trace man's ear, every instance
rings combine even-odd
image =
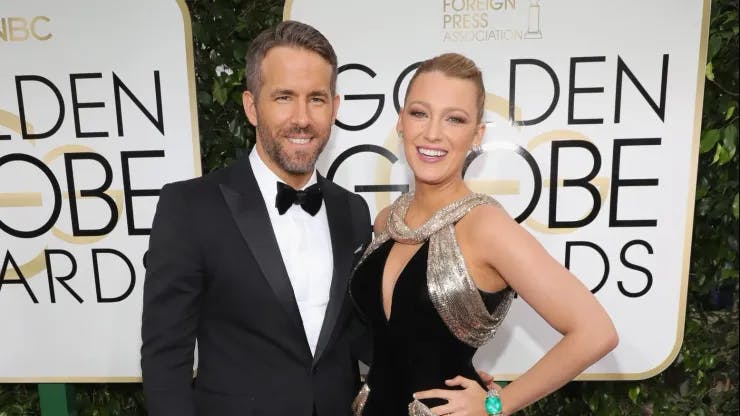
[[[333,125],[338,113],[338,109],[340,102],[340,98],[338,94],[333,97],[333,106],[332,123]]]
[[[249,121],[255,128],[258,124],[258,120],[256,106],[256,97],[251,91],[245,90],[242,96],[243,109]]]

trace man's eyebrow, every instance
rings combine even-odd
[[[272,91],[270,95],[272,96],[295,95],[295,94],[294,90],[282,88],[284,89],[277,89]]]
[[[329,92],[325,90],[314,90],[309,93],[309,96],[313,96],[314,97],[318,96],[323,97],[329,97]]]

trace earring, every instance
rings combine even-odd
[[[398,131],[397,133],[398,137],[402,140],[404,140],[403,133],[402,131]]]
[[[475,154],[479,154],[483,152],[481,145],[477,144],[473,144],[471,148],[471,152]]]

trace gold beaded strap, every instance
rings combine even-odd
[[[408,416],[439,416],[433,412],[425,405],[418,400],[414,399],[413,401],[409,403],[408,408]]]
[[[396,241],[406,244],[419,244],[426,240],[436,232],[447,225],[454,224],[467,214],[471,209],[479,205],[486,204],[491,204],[500,205],[493,198],[487,195],[476,193],[471,193],[460,199],[453,202],[436,212],[432,217],[419,227],[412,230],[406,225],[404,220],[411,202],[414,196],[414,193],[406,193],[401,196],[391,205],[387,227],[387,231],[390,237]]]
[[[496,307],[493,313],[489,313],[482,299],[474,282],[468,272],[459,246],[455,238],[453,224],[449,224],[436,232],[430,237],[429,254],[427,268],[427,284],[430,298],[436,309],[448,328],[460,341],[477,348],[491,340],[508,312],[514,293],[510,288],[505,289],[504,297]]]
[[[363,385],[355,398],[352,403],[352,411],[354,416],[362,416],[363,411],[370,392],[370,389],[367,383],[363,384]]]

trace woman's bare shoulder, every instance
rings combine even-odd
[[[469,220],[470,223],[476,226],[484,226],[492,224],[490,223],[506,222],[513,221],[513,220],[503,207],[499,203],[495,201],[491,203],[478,205],[471,209],[469,213],[464,218]]]
[[[513,230],[520,228],[516,222],[506,211],[502,206],[497,203],[479,205],[473,208],[460,222],[459,230],[475,241],[492,243],[506,237]]]
[[[381,210],[377,215],[373,225],[373,229],[376,236],[386,229],[390,211],[390,206],[387,206]]]

